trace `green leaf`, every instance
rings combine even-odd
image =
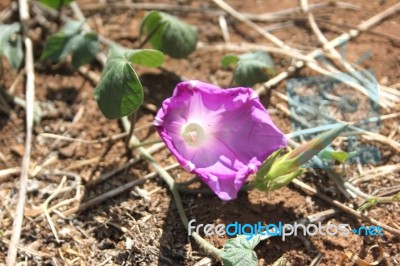
[[[196,27],[189,25],[175,17],[164,12],[152,11],[144,17],[141,24],[140,31],[150,38],[150,43],[154,48],[167,54],[174,58],[182,58],[186,57],[195,50],[196,46],[198,33]]]
[[[358,211],[362,211],[366,209],[370,208],[377,205],[379,203],[379,199],[375,198],[371,198],[369,199],[362,205],[356,210]]]
[[[142,86],[134,70],[128,61],[121,57],[117,57],[113,56],[108,60],[104,69],[99,83],[95,89],[94,95],[100,109],[105,116],[110,119],[120,118],[130,114],[139,108],[143,101],[143,91]]]
[[[81,28],[83,24],[83,21],[68,21],[65,25],[61,31],[54,34],[50,36],[47,40],[43,51],[41,57],[41,59],[45,60],[49,59],[55,61],[59,61],[70,53],[72,49],[74,42],[74,37],[80,34]],[[76,39],[75,37],[75,41],[79,41]]]
[[[162,18],[160,12],[156,11],[151,11],[143,18],[140,27],[140,35],[144,35],[143,34],[147,36],[152,35],[150,39],[150,43],[152,47],[158,50],[162,50],[162,34],[165,27],[168,23],[169,22],[162,22]]]
[[[263,51],[253,51],[255,52],[250,52],[239,56],[239,59],[243,61],[244,60],[251,60],[256,61],[265,66],[265,68],[274,68],[274,64],[272,59],[268,53]]]
[[[221,64],[223,68],[226,68],[232,65],[234,65],[239,61],[239,57],[237,55],[233,55],[229,54],[231,55],[225,55],[221,61]]]
[[[285,266],[287,262],[287,260],[285,256],[282,256],[282,257],[278,259],[278,260],[274,262],[272,266]]]
[[[131,62],[138,65],[149,67],[157,67],[162,65],[164,61],[164,54],[156,50],[146,49],[139,49],[137,50],[131,50],[126,52],[126,58]]]
[[[24,56],[24,53],[22,47],[22,42],[21,37],[18,33],[20,30],[20,24],[16,22],[10,25],[0,25],[0,56],[4,55],[10,63],[11,67],[15,69],[20,67]]]
[[[239,56],[239,61],[237,62],[237,66],[234,73],[234,80],[237,85],[250,87],[257,83],[264,82],[268,80],[270,76],[274,75],[274,66],[272,58],[265,52],[261,51],[256,51],[254,52],[247,53]]]
[[[165,14],[163,15],[164,19],[170,23],[164,28],[162,39],[163,51],[169,55],[174,58],[185,58],[195,50],[197,41],[197,30],[195,27],[188,25],[175,17]]]
[[[72,64],[74,68],[78,68],[83,65],[90,62],[95,56],[97,52],[99,47],[99,43],[97,34],[93,33],[87,33],[84,35],[79,35],[74,38],[73,42],[71,45],[71,50],[73,50],[72,63]]]
[[[46,60],[59,61],[64,58],[69,54],[73,53],[72,60],[73,68],[77,68],[82,65],[90,62],[94,57],[97,51],[98,51],[99,43],[97,34],[91,32],[83,34],[81,34],[81,29],[84,21],[70,21],[65,25],[61,31],[54,34],[50,36],[47,40],[43,51],[40,59]]]
[[[348,153],[344,151],[334,151],[332,154],[333,159],[341,163],[343,163],[349,158],[352,156],[352,153]]]
[[[39,4],[40,3],[44,5],[52,8],[57,9],[63,6],[70,4],[74,0],[39,0]]]
[[[71,37],[80,33],[81,31],[81,29],[84,23],[84,21],[78,21],[73,20],[66,22],[66,23],[62,29],[61,32],[63,32],[66,36]]]
[[[65,57],[69,52],[69,48],[68,43],[71,38],[71,37],[66,36],[63,32],[59,32],[50,36],[47,40],[40,59],[44,60],[51,59],[49,60],[57,61]]]
[[[341,163],[343,163],[347,160],[352,157],[356,154],[356,152],[352,152],[348,153],[344,151],[336,151],[332,148],[330,147],[325,148],[325,149],[318,153],[318,157],[319,157],[322,159],[335,160]]]
[[[240,86],[250,87],[257,83],[259,83],[264,82],[268,80],[268,75],[258,66],[250,61],[247,62],[238,64],[234,73],[234,78],[235,84],[239,85]]]
[[[248,241],[245,239],[249,236],[239,235],[235,238],[231,239],[226,242],[221,253],[221,258],[225,266],[234,266],[238,265],[253,266],[257,266],[258,263],[257,256],[254,250],[255,246],[260,242],[260,235],[254,235],[253,238]]]
[[[331,160],[333,159],[332,152],[334,152],[334,149],[331,147],[329,146],[327,147],[318,153],[318,156],[320,159]]]

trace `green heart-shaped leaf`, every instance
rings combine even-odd
[[[156,50],[146,49],[139,49],[137,50],[131,50],[126,52],[126,57],[131,63],[139,65],[149,67],[157,67],[162,65],[164,61],[164,54]]]
[[[77,68],[85,64],[90,62],[95,56],[98,50],[99,46],[98,38],[97,34],[93,33],[87,33],[84,35],[78,35],[73,39],[73,43],[71,45],[71,49],[73,52],[72,60],[72,64],[74,68]]]
[[[57,61],[63,58],[67,55],[68,55],[69,51],[68,43],[71,38],[72,37],[67,36],[62,32],[58,32],[49,37],[46,42],[45,45],[44,49],[40,58],[44,60],[49,59],[55,61]]]
[[[239,61],[237,62],[237,66],[234,73],[234,79],[236,84],[242,86],[253,86],[254,84],[267,81],[271,75],[274,75],[274,66],[272,58],[270,57],[268,53],[261,51],[257,51],[248,53],[239,56]]]
[[[140,32],[150,37],[150,43],[154,48],[167,54],[174,58],[182,58],[186,57],[195,50],[197,41],[197,29],[193,26],[189,25],[175,17],[164,12],[152,11],[143,18],[140,29]]]
[[[151,11],[143,18],[140,27],[140,35],[146,35],[147,37],[151,37],[149,41],[153,48],[154,48],[158,50],[162,50],[162,33],[164,29],[168,22],[162,22],[162,17],[159,11]]]
[[[226,242],[221,253],[221,258],[225,266],[233,266],[240,265],[253,266],[257,266],[258,261],[257,256],[254,250],[255,246],[260,242],[260,235],[253,235],[252,239],[246,241],[247,236],[243,235],[239,235],[235,238],[231,239]]]
[[[103,70],[100,81],[95,90],[94,95],[100,109],[105,116],[110,119],[120,118],[130,114],[139,108],[143,101],[143,91],[142,86],[134,70],[128,61],[121,56],[111,56]]]
[[[270,76],[275,74],[273,61],[269,54],[263,51],[257,51],[239,55],[225,55],[221,61],[222,68],[226,68],[232,65],[236,65],[233,78],[236,85],[250,87],[257,83],[264,82],[268,80]]]
[[[61,31],[54,34],[50,36],[47,40],[43,51],[41,57],[44,60],[49,59],[53,61],[58,61],[64,58],[71,53],[73,54],[72,61],[73,67],[76,68],[91,61],[94,57],[99,47],[99,43],[97,34],[93,33],[89,33],[81,34],[81,29],[84,22],[82,21],[70,21],[65,25]]]

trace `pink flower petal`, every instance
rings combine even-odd
[[[255,173],[264,160],[274,151],[286,145],[286,139],[282,132],[274,125],[267,112],[252,89],[243,87],[228,89],[222,89],[216,86],[198,81],[186,81],[178,84],[171,98],[166,99],[156,116],[154,124],[162,139],[184,169],[197,174],[221,199],[226,200],[234,199],[247,178],[250,174]]]

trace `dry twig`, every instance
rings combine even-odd
[[[56,189],[45,201],[42,208],[43,208],[43,211],[55,238],[58,244],[59,243],[60,243],[57,232],[54,226],[54,224],[50,216],[50,213],[48,209],[48,206],[51,200],[55,198],[60,192],[66,181],[66,176],[63,176],[63,177],[59,185]]]
[[[368,72],[364,70],[359,72],[350,64],[344,60],[337,50],[333,47],[329,45],[329,42],[320,29],[317,24],[312,13],[311,13],[309,9],[308,0],[301,0],[300,2],[303,12],[307,14],[309,23],[311,28],[321,44],[323,45],[324,49],[329,53],[329,57],[335,60],[345,68],[348,74],[344,74],[337,69],[330,63],[325,63],[326,67],[330,70],[331,73],[338,73],[345,78],[343,82],[346,83],[345,81],[349,79],[364,86],[354,86],[352,87],[364,94],[368,97],[370,97],[371,91],[366,90],[363,88],[374,88],[376,82],[372,75],[367,74]],[[388,91],[383,90],[384,93],[381,97],[382,106],[391,107],[394,105],[391,101],[394,95],[388,94],[384,94]],[[374,99],[378,99],[378,95],[374,95]],[[398,97],[394,102],[399,101]],[[385,95],[387,97],[382,97]]]
[[[284,49],[271,46],[254,44],[250,43],[219,43],[208,45],[198,41],[197,48],[201,49],[219,51],[233,51],[246,52],[252,50],[259,50],[271,53],[275,53],[284,55],[300,60],[307,61],[316,62],[315,59],[306,56],[291,50]]]
[[[28,3],[27,0],[19,0],[19,11],[23,32],[23,39],[25,47],[25,58],[26,80],[26,130],[25,147],[21,170],[18,199],[10,243],[7,256],[7,265],[11,266],[15,265],[21,231],[25,207],[27,186],[29,171],[29,167],[31,151],[33,121],[34,109],[34,97],[35,91],[34,78],[35,80],[32,42],[28,35],[28,23],[30,19]]]
[[[19,250],[27,253],[33,256],[48,258],[51,258],[52,256],[50,254],[42,252],[35,250],[32,249],[21,245],[20,243],[18,246],[18,248]],[[10,245],[10,241],[4,237],[0,239],[0,241],[1,241],[7,245]]]
[[[225,42],[228,43],[230,42],[230,37],[225,16],[221,15],[218,20],[219,21],[219,25],[221,29],[222,34]]]
[[[277,46],[284,49],[291,50],[295,50],[288,46],[282,41],[273,35],[267,32],[261,27],[256,24],[250,20],[245,16],[242,14],[238,12],[225,2],[222,0],[214,0],[212,1],[216,4],[222,9],[240,21],[247,25],[253,29],[258,33],[269,40],[271,42]]]
[[[97,179],[92,181],[91,184],[91,185],[99,183],[104,181],[118,173],[136,164],[142,160],[142,158],[140,157],[138,158],[133,158],[123,165],[113,170],[102,175],[98,178]],[[150,148],[149,147],[146,151],[150,154],[152,154],[156,152],[165,147],[165,144],[163,143],[153,144]]]
[[[335,79],[339,80],[344,83],[367,96],[370,96],[367,88],[361,85],[355,80],[342,72],[333,70],[324,69],[314,62],[310,62],[314,58],[321,54],[315,54],[311,53],[306,56],[310,58],[307,62],[301,61],[297,61],[294,65],[296,68],[300,68],[305,65],[317,72]],[[213,0],[218,6],[234,17],[248,26],[277,46],[292,53],[296,54],[300,54],[297,50],[292,48],[284,43],[283,41],[271,34],[267,32],[262,28],[247,18],[242,14],[238,12],[222,0]],[[382,107],[387,108],[392,106],[390,103],[390,97],[383,97],[387,94],[382,94],[381,97],[382,101],[378,101],[378,102]],[[289,76],[289,73],[293,72],[296,69],[292,68],[281,75],[279,75],[265,83],[264,86],[272,80],[277,79],[280,81],[278,83]],[[329,42],[325,41],[327,42],[324,48],[330,51],[332,50]],[[322,33],[321,33],[318,28],[317,32],[319,37],[321,38]],[[377,97],[371,99],[377,101]],[[362,22],[359,27],[364,26]],[[321,52],[319,49],[315,51]],[[317,25],[314,22],[313,26]]]
[[[395,164],[397,165],[386,165],[374,168],[370,170],[363,173],[364,174],[352,178],[348,181],[354,184],[358,184],[364,182],[366,182],[379,177],[384,176],[386,177],[388,174],[395,173],[399,171],[400,171],[400,164]]]
[[[88,201],[82,203],[78,206],[72,208],[62,213],[64,214],[62,215],[69,216],[79,211],[81,211],[98,204],[103,201],[110,198],[120,194],[130,189],[135,186],[143,183],[147,180],[151,179],[157,176],[158,175],[157,171],[152,173],[148,174],[143,177],[139,179],[134,180],[123,185],[119,187],[102,194]],[[178,164],[174,164],[165,168],[165,172],[166,171],[170,170],[179,166]]]
[[[359,24],[357,27],[358,30],[350,30],[349,33],[345,33],[341,35],[330,41],[328,45],[324,47],[327,49],[333,48],[339,46],[360,34],[360,32],[367,30],[374,26],[381,21],[392,15],[400,10],[400,2],[382,12]],[[294,65],[290,67],[285,71],[276,76],[265,83],[256,90],[260,95],[265,94],[267,90],[275,86],[279,83],[287,78],[292,73],[297,69],[303,67],[305,63],[297,61]],[[324,53],[319,49],[317,49],[312,52],[306,55],[313,58]]]
[[[12,168],[4,169],[0,170],[0,183],[1,183],[7,180],[9,176],[13,175],[18,174],[21,172],[21,168],[19,167],[16,167]]]
[[[335,206],[346,213],[351,215],[366,222],[382,227],[384,230],[394,235],[399,236],[400,236],[400,230],[394,228],[378,221],[365,215],[364,215],[360,212],[356,211],[353,209],[336,200],[332,199],[326,195],[322,193],[319,192],[313,188],[308,185],[297,179],[295,179],[291,182],[294,184],[302,190],[308,194],[311,194],[312,196],[316,196],[329,203],[330,204]]]
[[[294,14],[300,12],[302,8],[298,7],[293,7],[295,8],[290,8],[274,12],[261,14],[256,14],[242,13],[249,19],[255,21],[268,21],[285,20],[289,18]],[[331,6],[345,9],[356,10],[360,9],[360,7],[351,3],[343,2],[338,2],[334,1],[336,2],[320,3],[314,3],[309,5],[309,11],[313,10],[327,7]]]

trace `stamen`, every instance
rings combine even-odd
[[[190,141],[193,143],[197,142],[197,131],[192,131],[188,133],[189,137],[190,137]]]
[[[195,123],[189,123],[185,125],[184,125],[181,130],[181,135],[187,144],[192,147],[197,147],[201,145],[204,141],[206,138],[205,133],[203,129],[199,124]]]

